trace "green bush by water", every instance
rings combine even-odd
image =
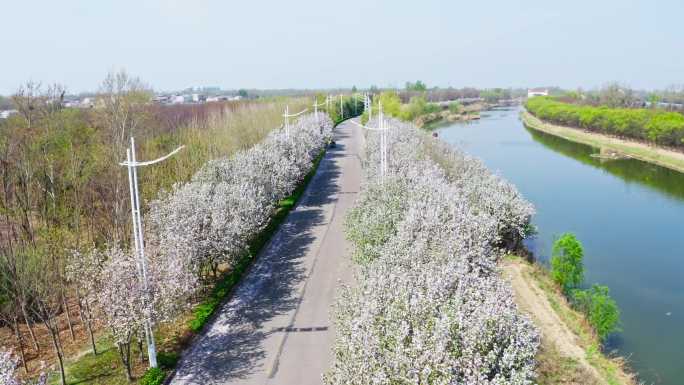
[[[565,233],[554,242],[551,260],[551,274],[554,281],[560,286],[575,308],[586,315],[587,319],[601,340],[604,341],[609,334],[619,331],[620,315],[619,309],[615,301],[610,297],[608,287],[595,284],[588,289],[579,288],[584,279],[583,257],[584,253],[581,243],[572,233]]]
[[[590,323],[602,341],[611,333],[615,332],[620,330],[619,325],[620,314],[619,309],[615,301],[610,297],[608,287],[594,284],[590,289],[584,290],[575,290],[572,295],[572,301],[575,307],[586,315]]]
[[[600,107],[572,104],[561,102],[551,97],[535,97],[530,99],[524,104],[528,111],[540,119],[557,124],[581,128],[596,132],[647,141],[662,145],[684,148],[684,114],[654,109],[637,109]]]
[[[584,270],[582,262],[583,256],[583,249],[581,244],[576,238],[574,234],[566,233],[554,242],[552,251],[551,266],[552,277],[560,286],[566,294],[571,290],[579,286],[583,280],[583,274]]]
[[[373,98],[372,115],[376,118],[379,111],[379,105],[382,104],[383,112],[384,115],[394,117],[404,121],[413,121],[420,116],[432,113],[440,112],[442,109],[436,103],[428,103],[424,95],[417,96],[413,96],[407,104],[402,104],[400,96],[395,91],[386,91]],[[368,113],[364,112],[361,119],[362,123],[366,123],[368,119]],[[458,112],[461,107],[459,103],[455,103],[454,107]]]

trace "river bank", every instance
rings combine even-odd
[[[413,123],[418,127],[423,128],[439,124],[445,122],[461,122],[481,119],[480,116],[479,110],[455,113],[448,110],[430,113],[417,117]]]
[[[603,149],[611,150],[627,156],[684,173],[684,153],[657,147],[635,141],[622,139],[598,133],[590,132],[575,128],[547,123],[539,119],[527,111],[522,111],[520,115],[521,119],[525,125],[532,129],[540,131],[557,136],[572,141]]]
[[[610,336],[606,342],[605,352],[625,357],[631,369],[638,374],[638,379],[646,384],[679,385],[684,375],[679,359],[684,338],[680,325],[684,320],[684,282],[681,277],[684,266],[680,250],[684,249],[684,240],[681,236],[681,219],[684,215],[684,173],[633,158],[606,160],[594,156],[598,151],[596,147],[539,130],[523,126],[519,108],[490,110],[480,120],[463,124],[457,123],[437,128],[439,138],[482,160],[490,169],[495,170],[512,183],[538,210],[532,221],[538,231],[525,243],[542,267],[549,263],[554,243],[560,233],[572,232],[583,242],[585,277],[587,283],[597,282],[610,288],[610,294],[619,306],[622,332]]]
[[[510,256],[501,262],[502,275],[510,282],[514,292],[516,302],[520,310],[527,314],[541,331],[541,347],[537,355],[538,365],[537,369],[539,385],[573,384],[590,385],[610,384],[629,385],[636,384],[634,376],[625,371],[624,359],[620,357],[615,358],[609,357],[601,352],[599,340],[589,325],[584,315],[572,309],[560,290],[551,278],[548,270],[535,263],[530,263],[519,257]]]
[[[517,102],[511,102],[489,103],[480,101],[469,104],[458,105],[458,108],[452,108],[445,102],[435,103],[443,109],[442,111],[426,113],[415,118],[413,122],[417,127],[429,129],[447,123],[464,122],[478,120],[481,118],[480,112],[496,108],[505,107],[509,107],[517,104]]]

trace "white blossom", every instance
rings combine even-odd
[[[21,385],[15,374],[15,370],[19,363],[17,358],[13,355],[11,350],[6,350],[0,347],[0,385]]]
[[[249,149],[238,152],[229,157],[210,161],[187,183],[175,185],[171,192],[153,202],[146,218],[147,242],[152,278],[158,281],[149,287],[155,319],[168,318],[174,311],[174,304],[184,303],[180,299],[192,292],[199,286],[197,278],[216,271],[219,265],[224,264],[229,268],[246,251],[249,244],[267,224],[278,202],[292,193],[312,168],[313,162],[332,136],[332,120],[320,113],[317,121],[313,115],[305,115],[293,123],[288,133],[283,130],[275,130],[260,143]]]
[[[145,316],[145,292],[139,277],[141,268],[134,255],[121,249],[115,245],[111,245],[105,252],[107,257],[100,274],[100,283],[97,293],[99,306],[102,311],[102,317],[114,340],[118,344],[127,344],[136,331],[141,329]]]
[[[443,145],[412,127],[392,120],[388,134],[389,160],[387,173],[381,182],[379,178],[379,142],[377,132],[368,132],[363,162],[365,179],[357,207],[350,212],[346,225],[348,236],[355,246],[354,259],[363,263],[355,285],[343,289],[335,309],[337,337],[334,349],[336,359],[325,379],[328,384],[532,384],[534,377],[534,359],[540,338],[535,327],[517,311],[510,288],[498,275],[496,262],[503,252],[502,247],[510,245],[505,239],[521,240],[533,210],[512,185],[493,175],[479,162]]]
[[[12,351],[4,348],[0,345],[0,385],[45,385],[47,382],[47,374],[42,369],[44,369],[43,363],[41,363],[41,373],[33,380],[20,380],[18,376],[17,369],[19,365],[19,359],[14,355]]]

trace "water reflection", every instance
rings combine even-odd
[[[489,111],[481,120],[463,124],[451,124],[438,129],[442,139],[483,160],[488,167],[515,184],[523,195],[536,206],[537,213],[532,221],[538,228],[538,235],[530,240],[528,245],[538,260],[547,261],[555,238],[566,231],[574,232],[584,245],[586,282],[607,285],[621,310],[623,332],[612,337],[608,344],[626,358],[646,384],[683,384],[684,368],[681,364],[684,342],[681,326],[684,322],[684,236],[684,174],[634,159],[606,160],[594,157],[598,149],[525,128],[518,117],[518,110]]]
[[[628,182],[643,185],[665,194],[672,198],[684,201],[684,174],[670,169],[635,159],[603,159],[591,155],[598,153],[599,149],[591,146],[574,142],[524,126],[530,134],[533,140],[552,150],[594,167],[599,168]]]

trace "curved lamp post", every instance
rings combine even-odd
[[[144,251],[143,229],[142,227],[139,192],[137,177],[137,167],[146,166],[158,163],[167,159],[180,151],[184,146],[179,147],[170,153],[160,158],[154,160],[141,162],[136,161],[135,142],[132,136],[131,141],[130,148],[127,149],[127,161],[119,164],[128,168],[129,185],[131,204],[131,211],[133,222],[133,234],[136,256],[138,260],[137,266],[139,277],[143,286],[144,294],[144,302],[148,301],[148,289],[147,270]],[[150,315],[146,310],[144,325],[146,340],[148,349],[149,367],[158,367],[155,341],[152,331]]]

